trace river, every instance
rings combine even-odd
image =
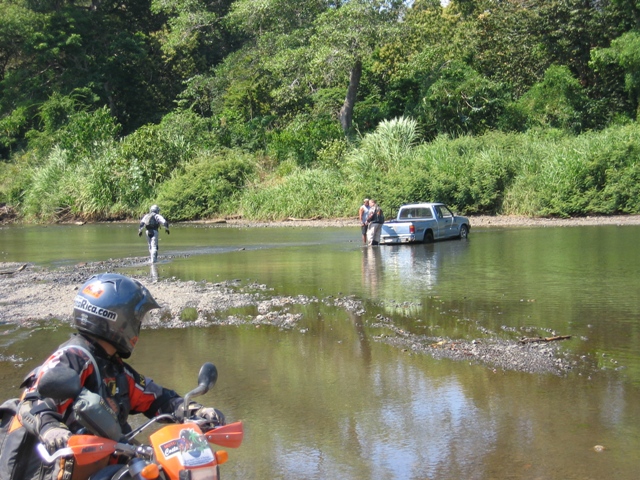
[[[145,331],[131,359],[133,367],[181,393],[195,386],[198,366],[212,360],[221,372],[215,389],[200,400],[223,410],[230,420],[243,419],[246,429],[245,442],[222,468],[223,478],[339,479],[636,479],[640,470],[640,324],[639,313],[640,251],[637,247],[640,226],[595,226],[539,228],[472,228],[469,239],[408,246],[362,247],[358,228],[240,228],[176,225],[160,242],[161,261],[153,273],[146,264],[122,272],[148,275],[151,292],[153,277],[264,284],[276,295],[307,295],[319,301],[291,308],[304,317],[294,330],[248,326]],[[572,335],[561,347],[594,366],[559,375],[497,370],[483,365],[436,359],[377,341],[380,317],[389,318],[408,332],[457,339],[473,339],[487,334],[509,339],[531,336]],[[0,229],[0,262],[29,262],[49,266],[146,255],[146,243],[137,237],[135,225],[96,225],[74,226],[14,226]],[[25,362],[0,361],[0,392],[3,398],[17,395],[20,378],[68,336],[71,330],[63,326],[18,332],[0,323],[0,352],[4,358],[24,358]],[[321,300],[345,296],[361,299],[366,307],[362,314],[344,311]]]

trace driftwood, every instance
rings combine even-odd
[[[543,337],[531,337],[529,338],[523,337],[517,342],[521,344],[540,342],[548,342],[562,340],[570,339],[572,335],[559,335],[561,336]]]
[[[23,270],[27,267],[27,264],[24,264],[15,270],[8,270],[0,271],[0,274],[11,274],[19,272]]]

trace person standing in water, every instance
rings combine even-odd
[[[367,245],[367,231],[368,229],[367,220],[369,212],[369,199],[365,198],[362,204],[359,209],[359,218],[361,225],[361,231],[363,243],[365,245]]]
[[[370,205],[367,223],[368,223],[367,238],[369,246],[375,246],[379,245],[382,225],[384,222],[384,215],[380,207],[379,207],[374,199],[370,199]]]
[[[149,212],[143,216],[140,222],[138,234],[140,237],[146,229],[146,234],[151,264],[156,263],[158,255],[158,244],[159,228],[164,227],[167,234],[170,234],[169,225],[168,221],[160,214],[160,208],[156,205],[152,205]]]

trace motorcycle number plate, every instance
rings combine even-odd
[[[189,470],[189,476],[190,480],[218,480],[217,472],[217,468],[206,468],[202,469],[197,469]]]
[[[187,478],[194,480],[216,480],[216,459],[206,439],[197,425],[193,424],[174,424],[163,427],[149,437],[155,453],[164,470],[173,478]]]

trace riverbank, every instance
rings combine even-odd
[[[610,225],[640,225],[640,215],[618,215],[604,216],[600,215],[565,218],[553,218],[531,217],[511,215],[468,215],[472,228],[485,227],[560,227]],[[292,218],[276,221],[247,220],[239,216],[225,217],[186,221],[177,223],[247,228],[290,227],[359,227],[358,217],[340,218],[314,218],[308,219]],[[0,204],[0,224],[8,225],[20,222],[15,212],[4,204]],[[75,219],[67,219],[59,224],[73,224],[82,225],[87,222]],[[138,223],[137,218],[119,221],[123,223]]]
[[[608,225],[640,225],[640,215],[589,216],[566,218],[546,218],[515,216],[499,216],[476,215],[468,217],[472,228],[485,227],[562,227]],[[302,219],[292,218],[280,221],[256,221],[233,217],[190,221],[181,223],[238,227],[257,227],[261,228],[276,227],[358,227],[360,222],[355,218],[347,218],[325,219],[320,218],[308,219]]]

